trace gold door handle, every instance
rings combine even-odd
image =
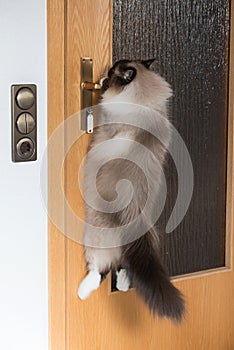
[[[82,82],[81,84],[81,88],[85,90],[90,90],[88,91],[92,90],[91,91],[99,90],[101,89],[101,85],[99,83],[87,82]]]
[[[94,113],[93,106],[97,104],[100,98],[100,94],[101,86],[99,83],[93,82],[93,59],[90,57],[83,57],[80,59],[81,67],[81,129],[86,131],[88,134],[93,132],[94,117]]]

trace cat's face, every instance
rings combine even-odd
[[[131,84],[135,80],[137,76],[146,70],[148,70],[155,59],[150,59],[152,60],[138,61],[122,60],[118,61],[109,69],[108,73],[108,77],[104,78],[102,84],[102,93],[109,89],[113,89],[117,92],[121,92],[127,85]]]

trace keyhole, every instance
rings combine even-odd
[[[26,159],[30,158],[34,153],[35,149],[33,142],[30,138],[24,138],[19,141],[17,145],[17,152],[20,157]]]
[[[21,153],[25,155],[26,156],[30,153],[32,148],[31,149],[31,145],[27,140],[25,143],[24,141],[20,147],[20,149]]]

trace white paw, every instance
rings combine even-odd
[[[128,291],[128,290],[130,286],[130,282],[129,278],[127,274],[127,270],[125,269],[121,269],[118,273],[118,270],[116,273],[117,277],[116,288],[121,291],[125,291],[124,292]]]
[[[79,287],[78,292],[78,297],[82,300],[86,299],[90,294],[93,291],[97,289],[100,285],[101,279],[101,275],[97,272],[99,271],[90,271],[87,275],[82,281]]]

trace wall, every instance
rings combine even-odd
[[[6,350],[44,350],[48,349],[47,340],[47,223],[46,212],[41,200],[40,187],[40,166],[42,154],[46,144],[46,4],[45,0],[34,0],[8,1],[0,0],[0,95],[1,99],[0,114],[1,125],[0,130],[0,256],[0,274],[1,278],[0,297],[0,348]],[[11,126],[10,103],[10,86],[14,83],[36,83],[38,88],[38,158],[37,162],[21,163],[11,163]]]

